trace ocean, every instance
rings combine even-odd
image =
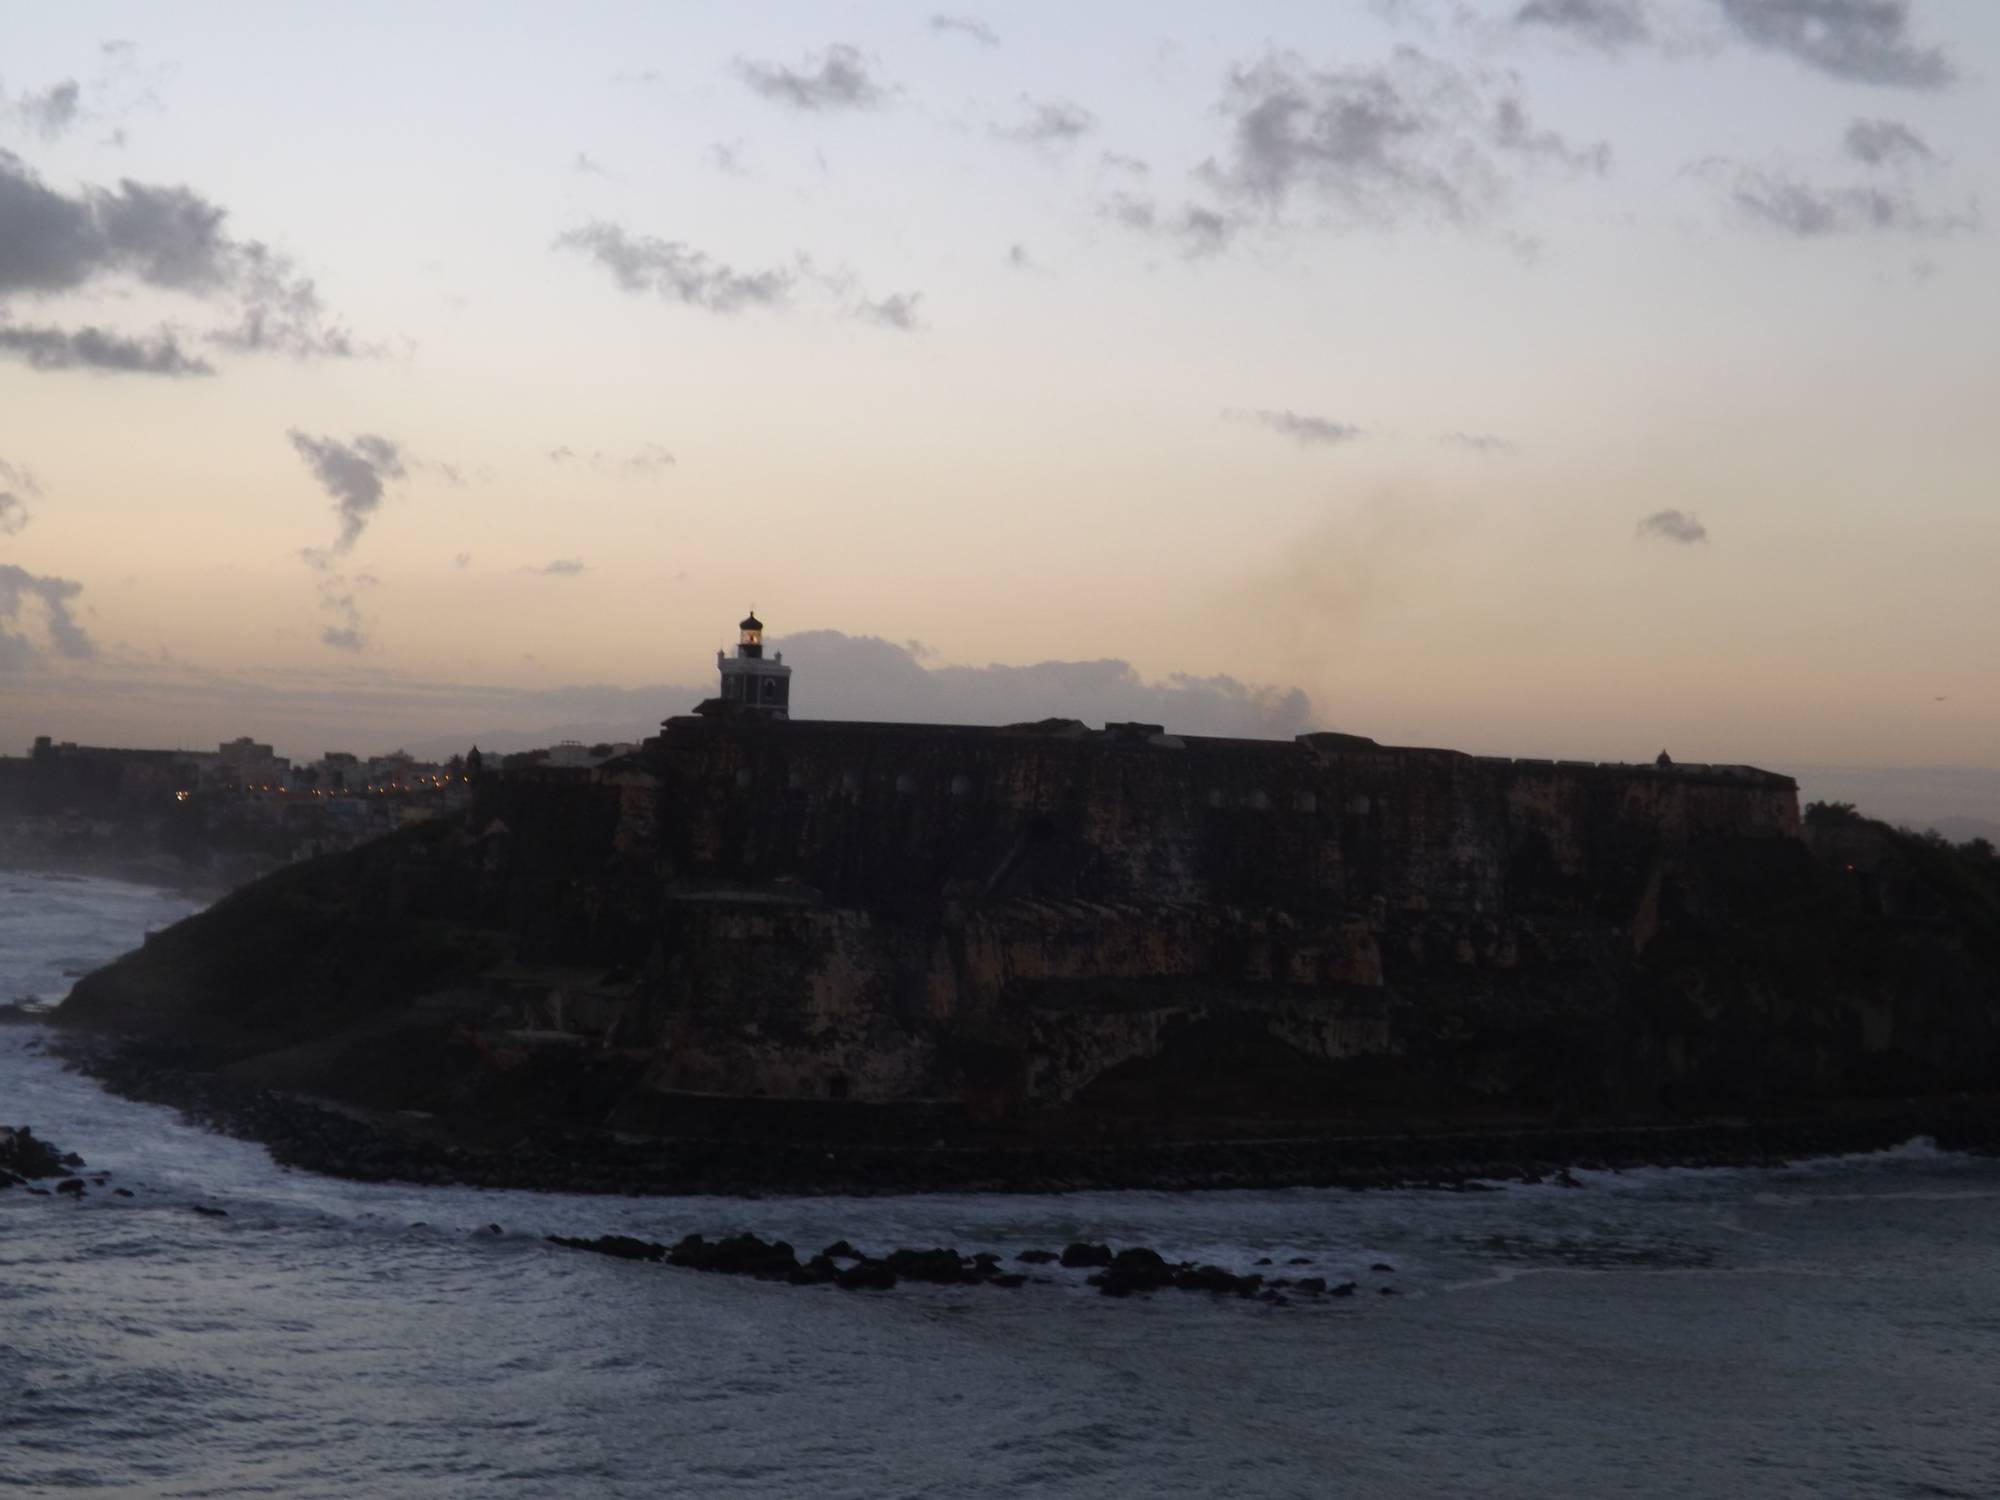
[[[1927,1144],[1782,1169],[1581,1173],[1582,1188],[1507,1185],[1489,1193],[1294,1191],[872,1198],[626,1199],[342,1182],[275,1167],[261,1148],[183,1125],[167,1110],[112,1098],[47,1055],[39,1027],[0,1027],[0,1125],[25,1123],[112,1176],[80,1201],[0,1191],[0,1490],[34,1495],[383,1497],[388,1496],[1992,1496],[2000,1493],[2000,1162],[1937,1152]],[[542,1236],[618,1232],[665,1240],[742,1228],[813,1250],[841,1236],[870,1251],[941,1245],[1005,1255],[1087,1237],[1245,1270],[1359,1282],[1360,1295],[1279,1306],[1175,1291],[1114,1301],[1058,1267],[1019,1289],[906,1285],[882,1294],[768,1284],[562,1251]],[[0,875],[0,999],[60,996],[73,976],[190,909],[183,899],[113,882]]]

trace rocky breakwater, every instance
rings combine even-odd
[[[1295,1299],[1348,1298],[1361,1289],[1352,1279],[1330,1284],[1325,1276],[1253,1271],[1238,1273],[1210,1263],[1172,1262],[1150,1247],[1076,1242],[1059,1251],[1038,1248],[1021,1251],[1014,1260],[1032,1271],[1012,1270],[997,1252],[963,1253],[951,1247],[901,1248],[875,1257],[856,1248],[843,1238],[802,1262],[792,1244],[742,1232],[712,1242],[696,1232],[671,1245],[624,1235],[585,1237],[547,1236],[549,1243],[574,1250],[716,1274],[733,1275],[796,1286],[828,1286],[847,1291],[888,1291],[902,1283],[1018,1289],[1030,1283],[1057,1284],[1051,1268],[1089,1271],[1084,1281],[1106,1297],[1122,1298],[1170,1289],[1283,1305]],[[1312,1266],[1309,1257],[1292,1259],[1288,1269]],[[1395,1295],[1395,1286],[1378,1282],[1377,1294]],[[1393,1267],[1377,1262],[1373,1274],[1393,1274]]]

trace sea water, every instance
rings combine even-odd
[[[38,1027],[0,1027],[0,1123],[27,1123],[112,1177],[80,1202],[0,1192],[0,1489],[50,1495],[513,1496],[1992,1496],[2000,1493],[2000,1163],[1939,1153],[1927,1145],[1782,1169],[1582,1174],[1583,1188],[1504,1186],[1490,1193],[1320,1191],[725,1199],[628,1199],[341,1182],[276,1167],[259,1147],[181,1125],[169,1111],[112,1098],[47,1055]],[[1274,1305],[1171,1291],[1123,1301],[1099,1297],[1080,1273],[1048,1267],[1024,1288],[903,1286],[884,1294],[766,1284],[562,1251],[541,1237],[614,1231],[660,1239],[744,1229],[790,1240],[806,1254],[841,1236],[870,1251],[937,1245],[1013,1254],[1085,1237],[1268,1274],[1357,1281],[1358,1296]],[[72,977],[188,907],[131,885],[7,876],[0,914],[0,997],[58,997]]]

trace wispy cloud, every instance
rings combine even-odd
[[[0,536],[9,537],[19,534],[30,522],[32,514],[24,497],[39,497],[40,487],[33,471],[0,458]]]
[[[885,102],[894,92],[872,73],[867,58],[852,45],[834,44],[799,68],[746,59],[737,62],[737,74],[757,94],[806,112],[873,108]]]
[[[559,558],[551,561],[537,568],[531,570],[540,576],[551,577],[575,577],[587,571],[587,565],[579,558]]]
[[[1096,115],[1083,106],[1067,100],[1036,100],[1023,96],[1020,102],[1026,117],[1013,125],[993,127],[997,136],[1051,154],[1058,154],[1067,150],[1097,128]]]
[[[1640,0],[1526,0],[1513,12],[1512,23],[1521,29],[1541,29],[1563,35],[1606,52],[1616,52],[1650,41],[1655,33]]]
[[[922,327],[919,311],[922,293],[893,293],[878,300],[860,300],[853,313],[858,320],[906,332],[915,331]]]
[[[582,253],[609,272],[624,291],[654,293],[661,298],[718,313],[733,313],[748,307],[780,306],[789,299],[797,278],[795,271],[775,268],[742,272],[684,243],[644,235],[634,236],[615,223],[597,221],[559,236],[555,247]]]
[[[963,35],[987,47],[996,47],[1000,45],[1000,38],[993,28],[984,21],[970,15],[935,13],[930,18],[930,27],[935,33]]]
[[[1517,445],[1503,438],[1489,434],[1476,434],[1457,431],[1442,435],[1440,441],[1448,445],[1483,454],[1512,454],[1518,451]]]
[[[1691,513],[1675,508],[1667,508],[1652,513],[1639,520],[1634,534],[1642,538],[1658,538],[1686,545],[1704,542],[1710,537],[1707,528]]]
[[[1936,154],[1925,140],[1909,127],[1896,120],[1881,118],[1857,118],[1850,124],[1844,138],[1844,146],[1850,156],[1869,166],[1895,166],[1933,161]]]
[[[1245,410],[1231,408],[1222,414],[1228,419],[1253,424],[1294,440],[1303,446],[1332,446],[1352,441],[1364,435],[1360,427],[1322,417],[1286,410],[1262,408]]]
[[[81,88],[77,81],[71,77],[44,90],[27,94],[13,107],[13,113],[44,141],[52,141],[63,135],[77,123],[80,117]]]

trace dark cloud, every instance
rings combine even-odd
[[[1841,79],[1877,85],[1926,89],[1940,88],[1952,82],[1957,73],[1941,49],[1916,43],[1911,37],[1909,0],[1718,0],[1721,12],[1738,35],[1753,45],[1785,53],[1812,68]]]
[[[886,101],[893,91],[870,74],[868,60],[854,46],[834,43],[819,57],[816,66],[810,58],[802,69],[743,59],[736,64],[739,75],[758,94],[805,111],[872,108]]]
[[[1023,95],[1021,102],[1026,111],[1026,118],[1015,126],[995,127],[995,133],[1001,137],[1044,151],[1055,153],[1067,150],[1097,127],[1096,115],[1082,106],[1067,100],[1033,100]]]
[[[80,86],[74,78],[64,80],[43,91],[25,95],[15,107],[15,112],[31,130],[45,140],[55,140],[78,122],[80,114]]]
[[[1935,213],[1916,202],[1906,185],[1815,185],[1779,171],[1740,167],[1729,184],[1732,202],[1749,217],[1799,238],[1808,239],[1859,233],[1899,233],[1922,236],[1945,236],[1976,228],[1979,219],[1975,207],[1959,212]]]
[[[1636,525],[1635,534],[1641,537],[1656,537],[1682,544],[1693,544],[1705,542],[1709,535],[1705,526],[1690,512],[1669,508],[1654,512],[1645,517]]]
[[[363,433],[346,444],[330,437],[315,437],[293,428],[286,433],[289,441],[334,503],[341,527],[332,551],[343,554],[351,549],[383,501],[387,482],[406,477],[406,457],[397,444],[379,436]]]
[[[998,47],[1001,39],[991,26],[976,17],[937,13],[930,17],[930,25],[933,32],[964,35],[988,47]]]
[[[17,357],[35,369],[45,371],[81,369],[173,377],[214,375],[214,367],[204,360],[186,353],[173,332],[163,329],[149,337],[135,337],[88,326],[76,329],[22,326],[0,323],[0,355]]]
[[[861,321],[906,332],[919,330],[922,326],[919,311],[922,293],[895,293],[876,300],[862,300],[854,310],[854,316]]]
[[[363,352],[345,331],[332,325],[312,280],[302,275],[292,260],[258,241],[235,240],[225,232],[226,211],[185,186],[156,186],[123,179],[116,190],[86,188],[74,196],[52,190],[11,152],[0,155],[0,294],[53,295],[122,275],[151,286],[234,307],[238,321],[206,334],[207,341],[238,351],[280,351],[300,357],[350,357]],[[147,341],[87,328],[67,337],[58,330],[35,330],[41,337],[19,341],[20,351],[46,350],[37,362],[45,369],[80,365],[166,374],[211,373],[163,339]]]
[[[1581,170],[1602,170],[1604,147],[1574,147],[1556,132],[1535,128],[1512,85],[1494,97],[1492,79],[1467,74],[1406,45],[1382,65],[1312,68],[1295,54],[1275,53],[1232,70],[1221,108],[1230,133],[1223,155],[1204,164],[1200,175],[1225,198],[1274,216],[1301,204],[1347,226],[1392,226],[1413,218],[1472,226],[1489,218],[1504,201],[1511,182],[1505,158],[1527,156]]]
[[[1936,156],[1929,144],[1907,126],[1896,120],[1857,118],[1850,125],[1844,137],[1844,145],[1849,155],[1870,166],[1892,166],[1933,160]]]
[[[588,570],[585,564],[580,558],[564,558],[553,560],[542,566],[532,570],[540,576],[557,577],[575,577]]]
[[[1653,31],[1639,0],[1527,0],[1513,13],[1513,25],[1524,28],[1540,27],[1563,34],[1610,53],[1650,41]]]
[[[69,659],[86,659],[96,654],[95,644],[70,611],[83,586],[75,581],[32,573],[12,564],[0,564],[0,669],[19,670],[40,658],[44,652],[20,627],[25,609],[38,606],[48,649]]]
[[[1442,435],[1441,442],[1473,452],[1495,454],[1511,454],[1519,451],[1514,443],[1494,435],[1454,432]]]
[[[649,236],[632,236],[616,224],[598,221],[559,236],[555,247],[582,252],[609,271],[622,289],[633,293],[652,291],[662,298],[720,313],[732,313],[749,306],[777,306],[787,302],[797,278],[792,270],[770,269],[743,273],[685,244]]]
[[[1224,412],[1226,418],[1262,426],[1269,430],[1292,439],[1305,446],[1330,446],[1352,441],[1364,435],[1361,428],[1326,418],[1298,413],[1288,410],[1260,409],[1248,410],[1232,409]]]

